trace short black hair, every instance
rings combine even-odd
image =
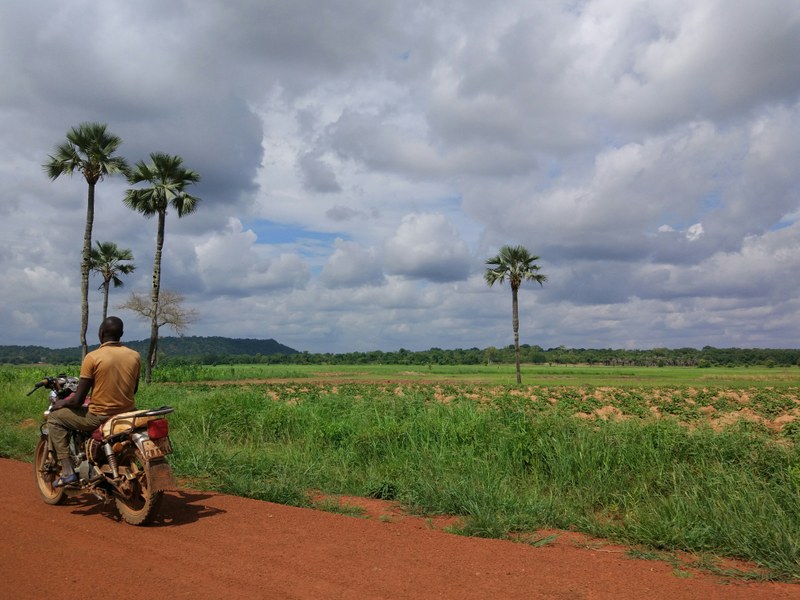
[[[123,334],[124,330],[123,322],[119,317],[113,316],[108,316],[102,323],[100,329],[110,338],[116,341],[119,341]]]

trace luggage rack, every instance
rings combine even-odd
[[[101,427],[103,431],[103,437],[110,438],[130,433],[136,428],[144,426],[148,422],[174,412],[175,408],[167,406],[163,406],[159,408],[135,411],[121,414],[110,417]],[[122,429],[116,430],[121,427]]]

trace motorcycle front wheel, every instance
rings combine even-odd
[[[138,450],[130,449],[118,456],[118,467],[120,475],[126,478],[123,491],[125,495],[116,495],[115,500],[117,508],[123,520],[132,525],[145,525],[153,519],[160,505],[163,493],[161,491],[153,492],[148,483],[146,463],[141,454]]]
[[[43,501],[48,504],[55,505],[63,503],[66,498],[65,490],[62,488],[54,488],[53,484],[60,475],[61,469],[59,462],[51,450],[47,439],[40,439],[36,447],[34,455],[34,473],[38,491]]]

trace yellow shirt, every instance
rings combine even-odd
[[[139,353],[116,342],[105,342],[97,349],[86,355],[81,366],[80,377],[94,380],[88,411],[94,414],[109,416],[133,410],[135,406],[134,396],[140,373],[140,357]]]

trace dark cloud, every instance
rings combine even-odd
[[[356,218],[365,216],[362,212],[346,206],[336,205],[327,210],[325,214],[328,218],[336,222],[349,221]]]
[[[342,191],[335,174],[332,168],[324,162],[321,158],[310,153],[306,153],[298,157],[298,166],[301,172],[303,183],[306,189],[312,192],[325,193],[337,193]]]

